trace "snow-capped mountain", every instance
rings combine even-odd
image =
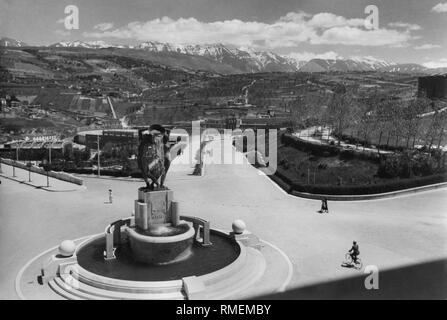
[[[366,67],[367,66],[374,70],[385,68],[396,65],[396,63],[383,60],[370,56],[359,57],[354,56],[349,58],[349,60],[353,61],[353,62]]]
[[[200,56],[205,57],[224,64],[228,64],[244,72],[280,71],[297,71],[295,65],[288,59],[272,52],[260,52],[248,49],[230,48],[220,43],[214,44],[196,45],[182,44],[162,43],[154,41],[141,43],[137,48],[152,52],[163,53],[170,52],[189,55]]]
[[[295,57],[303,57],[301,53],[296,54],[282,55],[266,51],[257,51],[250,48],[237,48],[219,43],[213,44],[179,44],[150,41],[144,42],[136,46],[120,45],[112,45],[102,41],[63,41],[48,46],[56,48],[115,49],[131,49],[125,54],[132,54],[132,50],[138,50],[141,56],[141,51],[148,52],[148,58],[162,64],[185,65],[190,66],[194,69],[210,70],[214,72],[231,73],[276,72],[291,72],[300,71],[304,72],[355,71],[372,71],[414,73],[430,73],[441,72],[437,69],[429,69],[421,65],[412,63],[406,64],[399,64],[378,59],[370,56],[362,57],[341,57],[334,53],[332,59],[312,58],[312,54],[306,59]],[[0,47],[22,47],[28,45],[20,41],[5,37],[0,40]]]
[[[189,45],[166,43],[162,43],[153,41],[149,41],[141,44],[138,48],[152,52],[163,53],[169,52],[206,57],[218,62],[228,64],[244,72],[290,71],[318,72],[337,71],[374,71],[397,66],[397,64],[374,58],[370,56],[364,57],[355,57],[335,59],[319,59],[301,60],[295,59],[291,56],[282,56],[272,52],[260,51],[256,51],[249,48],[230,48],[222,44],[196,45]]]
[[[299,68],[300,71],[307,72],[317,72],[340,71],[380,71],[386,68],[391,68],[398,65],[392,62],[388,62],[384,60],[377,59],[373,57],[368,56],[366,57],[356,57],[333,59],[312,59],[307,62],[302,63],[302,64]]]
[[[85,42],[81,41],[62,41],[57,43],[50,45],[50,47],[68,47],[72,48],[74,47],[95,49],[104,48],[115,47],[113,46],[108,44],[103,41],[89,41]]]
[[[140,44],[137,48],[146,50],[152,52],[174,52],[184,54],[204,56],[212,57],[216,58],[222,56],[226,54],[231,54],[231,51],[227,47],[220,43],[208,45],[199,45],[183,44],[163,43],[155,41],[149,41]]]
[[[383,71],[391,72],[410,73],[419,73],[432,72],[427,68],[421,65],[412,63],[407,63],[409,64],[397,64],[393,65],[383,68]]]
[[[0,40],[0,47],[25,47],[29,45],[21,41],[10,38],[4,37],[3,36]]]

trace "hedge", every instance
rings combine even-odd
[[[339,154],[340,150],[338,147],[330,145],[318,144],[311,143],[307,141],[302,140],[296,137],[292,136],[288,134],[282,134],[281,137],[281,143],[288,146],[289,145],[293,147],[302,151],[310,152],[313,154],[321,156],[335,156]]]
[[[348,186],[315,185],[305,185],[295,181],[292,181],[279,171],[277,170],[274,175],[268,176],[274,181],[280,185],[285,190],[289,193],[293,191],[314,194],[337,195],[356,195],[377,194],[407,189],[429,185],[440,183],[447,182],[447,174],[440,174],[415,178],[394,180],[387,183],[375,184],[368,185]]]
[[[122,177],[142,178],[142,176],[141,172],[131,172],[119,170],[101,169],[100,174],[105,176]],[[67,172],[81,174],[92,174],[96,175],[98,174],[98,170],[97,169],[89,168],[66,168],[62,171]]]

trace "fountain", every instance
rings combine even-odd
[[[173,196],[173,192],[169,190],[153,191],[147,191],[143,188],[139,188],[139,198],[135,202],[135,226],[125,227],[125,231],[129,240],[131,250],[136,261],[151,264],[165,264],[174,262],[188,257],[191,253],[191,248],[193,244],[193,238],[195,233],[193,227],[185,221],[179,221],[178,203],[172,201]]]
[[[68,299],[216,299],[233,298],[249,289],[255,283],[262,283],[267,264],[265,256],[261,252],[261,240],[247,230],[244,222],[240,220],[234,221],[231,232],[211,229],[209,221],[197,217],[180,214],[180,205],[174,198],[174,192],[163,185],[170,163],[167,131],[160,126],[155,125],[146,130],[140,130],[140,142],[138,156],[138,163],[147,186],[138,188],[138,196],[134,203],[134,212],[132,216],[114,221],[107,226],[104,233],[73,241],[69,240],[63,241],[60,246],[44,253],[33,260],[35,264],[40,264],[38,278],[39,288],[34,287],[31,280],[21,285],[22,274],[16,281],[19,288],[25,286],[29,296],[34,291],[36,296],[49,295],[48,288],[54,293]],[[270,265],[280,265],[282,258],[270,249],[264,249],[271,257]],[[275,283],[281,279],[281,274],[273,271],[268,275]],[[31,263],[27,268],[32,273],[36,266]]]

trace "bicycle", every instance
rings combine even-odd
[[[357,256],[357,260],[354,264],[354,262],[352,258],[350,253],[348,251],[345,256],[345,264],[352,266],[356,269],[358,270],[362,269],[363,265],[362,260],[358,257]]]

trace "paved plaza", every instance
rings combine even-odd
[[[366,277],[361,271],[340,266],[354,239],[358,242],[364,266],[375,265],[381,271],[447,259],[447,188],[381,200],[337,202],[329,201],[330,214],[319,214],[320,201],[304,199],[288,195],[267,177],[248,164],[231,165],[207,164],[204,177],[191,175],[195,165],[177,165],[175,160],[165,182],[175,193],[176,201],[180,202],[182,214],[201,217],[210,220],[213,228],[227,230],[231,229],[231,223],[236,219],[244,220],[248,229],[265,241],[277,247],[291,260],[292,272],[287,288],[292,289],[361,276]],[[74,239],[103,232],[106,225],[117,219],[131,215],[136,189],[142,185],[142,181],[121,180],[83,176],[85,187],[65,192],[51,192],[12,180],[0,176],[0,257],[0,299],[17,299],[14,282],[18,272],[28,261],[45,250],[55,246],[65,239]],[[113,203],[108,203],[108,188],[113,190]],[[60,181],[60,189],[69,189]],[[440,279],[440,286],[445,285],[445,272],[444,279]],[[259,295],[268,294],[260,289]],[[351,290],[367,290],[359,287]],[[9,174],[4,165],[3,172]]]

